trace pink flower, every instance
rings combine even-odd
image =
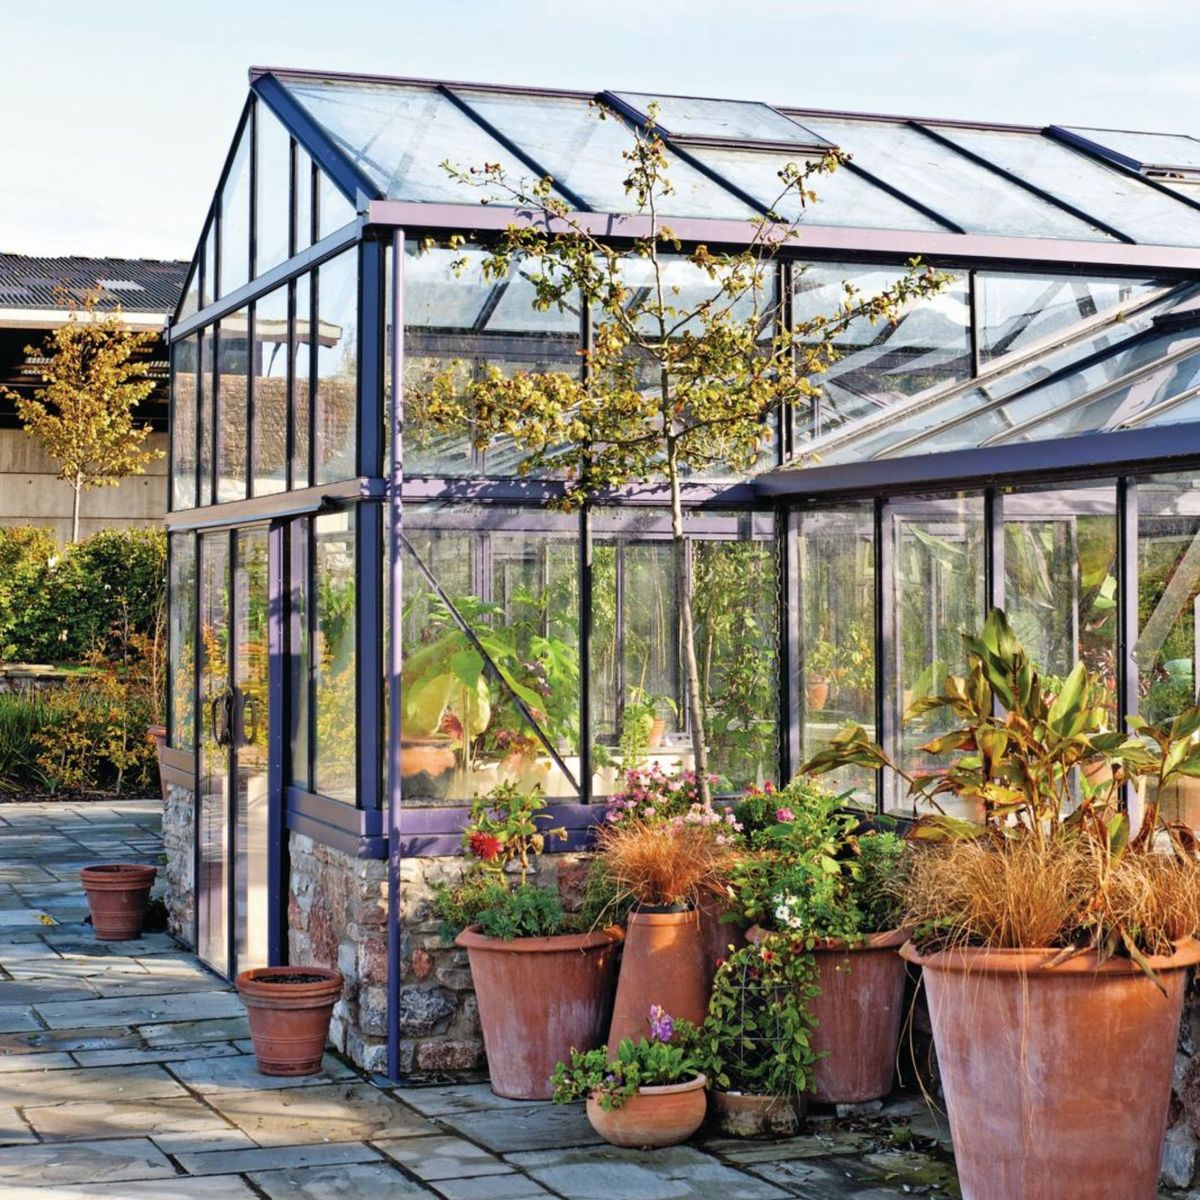
[[[776,810],[776,819],[778,822],[785,823],[793,821],[796,817],[792,809],[785,807],[781,807]]]

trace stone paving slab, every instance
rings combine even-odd
[[[234,1174],[292,1168],[339,1165],[380,1161],[382,1157],[378,1151],[362,1142],[333,1142],[301,1145],[286,1145],[275,1147],[257,1147],[232,1151],[210,1151],[195,1153],[182,1153],[177,1156],[180,1164],[188,1173],[197,1175]]]
[[[17,1004],[2,1004],[0,1008],[0,1033],[39,1030],[43,1028],[28,1008]]]
[[[404,1176],[388,1165],[371,1163],[337,1167],[315,1167],[252,1173],[249,1178],[269,1200],[349,1200],[390,1200],[394,1197],[427,1197],[433,1200],[435,1193]]]
[[[432,1136],[397,1140],[377,1139],[373,1143],[389,1157],[423,1180],[428,1181],[505,1174],[512,1172],[512,1166],[482,1148],[460,1138],[449,1136]]]
[[[137,1025],[137,1029],[147,1044],[153,1047],[184,1047],[208,1041],[222,1041],[248,1037],[249,1031],[244,1012],[236,1016],[221,1018]]]
[[[227,1042],[213,1042],[172,1048],[128,1048],[73,1051],[71,1056],[83,1066],[113,1066],[146,1063],[175,1063],[183,1059],[192,1060],[237,1056],[245,1052],[239,1047]]]
[[[98,1130],[109,1136],[146,1136],[165,1132],[189,1133],[225,1128],[224,1123],[203,1103],[190,1095],[162,1097],[151,1101],[135,1098],[100,1101],[67,1102],[45,1107],[23,1107],[24,1114],[36,1133],[46,1140],[87,1140],[95,1137]]]
[[[70,1070],[9,1072],[0,1077],[0,1104],[30,1105],[56,1103],[66,1100],[86,1100],[135,1097],[142,1099],[187,1095],[185,1089],[160,1064],[95,1068],[76,1066]],[[20,1062],[29,1068],[35,1060],[23,1056]]]
[[[591,1127],[582,1106],[559,1107],[548,1104],[526,1103],[515,1109],[492,1109],[441,1116],[439,1122],[497,1154],[505,1155],[516,1152],[601,1144],[603,1140]]]
[[[124,1180],[143,1180],[176,1175],[175,1169],[169,1161],[147,1138],[122,1138],[81,1142],[66,1146],[53,1144],[0,1147],[0,1184],[24,1187],[29,1193],[32,1180],[40,1186],[80,1183],[97,1183],[107,1185]]]
[[[325,1055],[320,1073],[307,1076],[264,1076],[259,1073],[252,1055],[240,1054],[235,1058],[226,1057],[174,1062],[170,1068],[172,1074],[194,1091],[203,1095],[252,1089],[263,1090],[329,1084],[359,1078],[355,1070],[332,1055]]]
[[[33,1009],[50,1028],[105,1026],[116,1024],[153,1024],[173,1020],[189,1020],[238,1016],[244,1012],[240,1001],[234,992],[207,991],[172,994],[160,997],[121,997],[95,1000],[84,1006],[74,1003],[38,1003]]]
[[[542,1200],[555,1194],[523,1175],[514,1175],[494,1177],[479,1177],[440,1181],[435,1185],[438,1193],[446,1200]],[[621,1197],[621,1200],[633,1200],[632,1197]],[[618,1200],[615,1196],[609,1200]]]
[[[138,1045],[142,1040],[132,1029],[125,1027],[114,1027],[89,1030],[45,1030],[38,1027],[35,1031],[0,1034],[0,1055],[15,1055],[62,1051],[110,1051]]]
[[[223,1177],[205,1178],[175,1177],[147,1182],[122,1182],[117,1189],[110,1183],[74,1186],[62,1185],[38,1188],[32,1191],[24,1184],[11,1187],[0,1183],[0,1200],[106,1200],[258,1200],[258,1194],[245,1182],[237,1178]]]

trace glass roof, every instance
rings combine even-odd
[[[1187,135],[1150,133],[1071,126],[1063,126],[1065,132],[1086,140],[1096,146],[1133,161],[1141,167],[1169,167],[1179,169],[1200,171],[1200,141]]]
[[[644,116],[651,104],[658,104],[657,123],[663,132],[675,136],[783,143],[801,146],[821,145],[824,139],[807,128],[761,102],[681,97],[622,91],[611,94]]]

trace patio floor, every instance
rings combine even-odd
[[[529,1200],[550,1195],[576,1200],[776,1200],[889,1200],[905,1196],[958,1196],[943,1131],[920,1101],[906,1097],[891,1101],[882,1112],[840,1120],[818,1115],[805,1135],[776,1143],[708,1140],[657,1152],[621,1151],[599,1143],[580,1108],[521,1103],[495,1098],[484,1084],[397,1088],[330,1055],[322,1075],[305,1079],[269,1079],[256,1073],[239,1001],[230,988],[164,934],[149,934],[134,943],[98,943],[93,939],[77,871],[90,861],[157,861],[160,806],[152,802],[0,804],[0,1199],[59,1200],[198,1200],[441,1197],[445,1200]]]

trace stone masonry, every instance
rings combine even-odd
[[[167,910],[169,934],[192,949],[194,922],[194,836],[195,800],[193,791],[176,785],[169,785],[162,815],[162,833],[165,864],[160,873],[155,895],[161,891]]]

